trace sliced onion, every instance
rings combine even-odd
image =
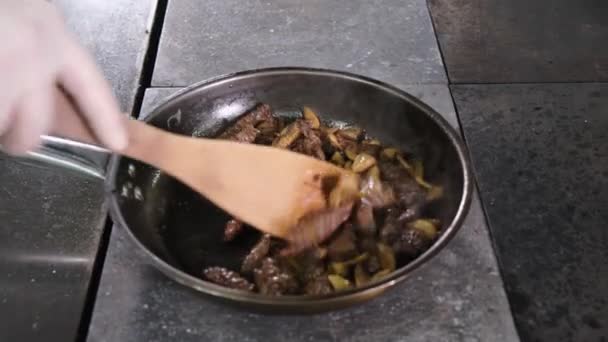
[[[395,202],[395,195],[393,190],[390,186],[383,182],[378,180],[373,177],[367,177],[363,182],[362,186],[360,191],[362,196],[362,202],[369,205],[374,208],[380,208],[388,206]]]

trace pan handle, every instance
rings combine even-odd
[[[76,103],[67,91],[62,86],[57,86],[56,92],[55,115],[54,125],[51,130],[55,135],[41,135],[42,144],[40,149],[28,153],[30,159],[62,167],[101,179],[105,179],[106,170],[111,152],[104,148],[94,144],[98,142],[79,113],[79,109]]]
[[[106,170],[111,154],[109,150],[95,145],[83,143],[72,140],[51,136],[42,136],[42,146],[38,150],[29,152],[28,157],[34,160],[43,162],[62,167],[100,179],[105,179]]]

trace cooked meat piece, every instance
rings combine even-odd
[[[260,131],[253,126],[248,124],[243,124],[238,131],[232,132],[231,133],[221,137],[220,138],[239,142],[244,143],[250,143],[254,142]]]
[[[259,266],[262,260],[268,253],[270,249],[271,243],[271,238],[269,234],[264,234],[259,241],[251,250],[244,260],[241,267],[241,272],[246,273],[252,272],[255,268]]]
[[[391,208],[387,211],[384,223],[380,230],[380,240],[386,244],[390,245],[398,236],[401,230],[402,226],[398,219],[399,215],[399,208]]]
[[[376,253],[377,243],[374,236],[359,236],[357,242],[360,251],[362,252],[366,252],[371,255],[375,254]]]
[[[417,218],[420,214],[420,207],[411,207],[413,208],[408,208],[402,212],[399,216],[397,220],[400,222],[408,222],[413,220]]]
[[[279,118],[272,117],[259,123],[256,127],[260,132],[256,138],[255,141],[256,144],[271,145],[274,140],[282,129],[282,120]]]
[[[423,232],[417,229],[405,228],[400,233],[397,239],[392,242],[392,247],[396,254],[403,254],[409,257],[416,257],[427,249],[430,245],[431,241],[425,236]]]
[[[299,285],[294,275],[286,269],[281,269],[277,261],[271,257],[267,257],[262,261],[262,265],[254,270],[254,280],[261,294],[272,295],[294,294],[298,292]]]
[[[367,273],[372,274],[380,270],[381,266],[380,261],[378,257],[377,241],[372,237],[366,236],[364,237],[360,237],[358,241],[359,250],[362,252],[367,254],[368,256],[361,264],[363,268]]]
[[[356,237],[353,229],[353,225],[349,223],[345,223],[343,227],[337,234],[337,235],[330,240],[327,247],[328,249],[328,257],[333,261],[344,261],[352,258],[357,255],[357,248],[355,242]]]
[[[203,270],[203,275],[210,281],[219,285],[231,288],[236,289],[247,291],[254,291],[255,286],[236,272],[227,269],[222,267],[210,267]]]
[[[310,215],[301,220],[297,226],[292,229],[293,233],[290,237],[290,245],[280,253],[285,256],[296,254],[314,245],[325,241],[342,223],[348,219],[352,211],[353,203],[346,203],[340,207],[324,210]]]
[[[325,274],[326,268],[324,262],[318,260],[316,261],[310,259],[306,262],[302,262],[302,269],[301,278],[302,282],[306,283],[311,281]]]
[[[329,294],[333,292],[333,288],[331,284],[328,279],[326,274],[323,274],[310,281],[305,285],[304,292],[309,295],[322,295]]]
[[[231,241],[242,231],[244,227],[243,223],[235,219],[231,219],[226,223],[224,231],[224,241]]]
[[[313,256],[316,260],[322,260],[326,258],[328,252],[326,248],[322,247],[318,247],[310,250]]]
[[[262,122],[265,121],[273,119],[273,114],[271,109],[269,105],[267,104],[258,104],[247,114],[246,115],[251,118],[253,125],[257,125]]]
[[[403,208],[419,208],[426,202],[426,192],[407,171],[401,166],[390,161],[383,161],[379,163],[379,167],[384,180],[389,183],[395,193],[398,204]]]
[[[301,136],[295,142],[290,149],[290,150],[314,157],[321,160],[326,160],[325,154],[323,150],[320,135],[320,131],[316,130],[313,130],[309,123],[306,121],[296,121],[297,125],[298,125],[301,132]]]
[[[369,236],[374,236],[376,233],[376,223],[374,218],[374,214],[372,206],[364,202],[361,202],[358,207],[355,214],[355,225],[357,232],[362,235]]]
[[[361,153],[365,153],[371,155],[375,157],[378,157],[382,146],[377,144],[372,144],[366,141],[365,141],[360,144],[360,147],[359,152]]]
[[[272,112],[270,108],[267,104],[261,104],[242,116],[233,124],[226,129],[219,137],[220,139],[224,139],[247,143],[253,143],[260,131],[255,126],[263,121],[272,119]]]
[[[368,259],[364,261],[363,265],[365,270],[370,274],[374,274],[380,270],[381,268],[380,260],[378,256],[376,255],[371,255]]]

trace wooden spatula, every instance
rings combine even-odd
[[[129,146],[119,154],[136,159],[161,169],[192,188],[235,217],[263,231],[276,236],[289,239],[291,229],[306,215],[326,208],[327,204],[324,181],[332,177],[334,181],[350,173],[329,163],[289,151],[270,147],[220,140],[186,137],[167,132],[142,122],[125,118],[129,135]],[[78,113],[71,99],[60,92],[56,111],[57,119],[52,133],[57,136],[91,144],[99,143]]]

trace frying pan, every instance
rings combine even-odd
[[[239,116],[259,102],[270,104],[278,115],[296,116],[302,106],[308,106],[317,111],[322,119],[338,124],[353,124],[361,127],[387,145],[395,146],[422,159],[428,180],[444,187],[444,197],[426,210],[429,216],[439,218],[443,224],[439,238],[428,250],[412,262],[398,269],[389,276],[364,287],[324,296],[294,296],[272,297],[225,288],[200,279],[204,267],[217,265],[239,270],[242,259],[255,242],[255,234],[246,235],[231,243],[222,243],[223,227],[229,216],[196,193],[163,172],[137,161],[117,155],[111,156],[106,172],[100,171],[108,160],[104,149],[48,136],[44,149],[35,156],[105,179],[111,217],[118,226],[126,231],[136,245],[144,251],[150,264],[175,281],[228,303],[279,313],[301,313],[333,310],[370,299],[403,280],[443,249],[461,226],[469,207],[472,188],[471,174],[466,151],[457,133],[438,113],[414,97],[392,86],[364,77],[347,73],[309,68],[273,68],[241,72],[198,83],[176,93],[146,115],[144,120],[151,125],[179,134],[203,137],[213,137]]]

